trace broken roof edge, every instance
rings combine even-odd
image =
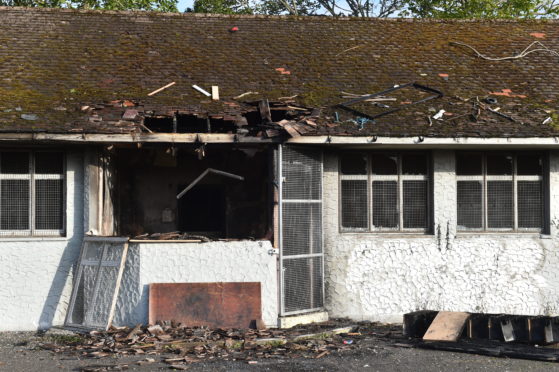
[[[534,24],[559,23],[559,19],[542,18],[518,19],[507,18],[481,19],[472,18],[464,19],[412,18],[397,17],[391,18],[367,17],[336,16],[338,17],[319,15],[310,16],[250,14],[225,14],[182,12],[168,12],[141,10],[109,10],[87,9],[60,8],[8,6],[0,6],[0,12],[12,10],[27,11],[71,13],[119,15],[152,15],[164,17],[170,16],[174,17],[193,18],[211,18],[244,19],[309,20],[326,21],[360,21],[397,22],[436,23],[530,23]]]
[[[99,134],[95,133],[91,134],[83,133],[62,134],[48,133],[0,133],[0,142],[11,142],[18,141],[39,142],[44,143],[48,142],[67,143],[103,143],[107,144],[118,143],[165,143],[170,144],[193,143],[231,143],[254,144],[276,143],[281,141],[275,138],[266,138],[247,136],[243,136],[235,134],[207,133],[133,133]]]

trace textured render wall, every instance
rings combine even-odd
[[[557,227],[559,223],[559,156],[553,153],[550,160],[551,208],[551,236],[535,234],[456,234],[456,182],[454,174],[454,156],[453,151],[434,151],[434,195],[435,235],[374,234],[370,233],[339,233],[338,218],[338,161],[335,153],[325,156],[324,175],[325,254],[326,305],[331,317],[346,316],[356,319],[367,319],[383,321],[400,322],[402,313],[423,309],[528,314],[559,314],[559,239]]]
[[[67,156],[67,200],[66,204],[67,228],[67,236],[63,238],[32,238],[0,239],[0,313],[0,331],[17,331],[42,329],[63,324],[71,289],[73,267],[79,255],[83,233],[83,177],[82,154],[77,152],[69,152]]]
[[[194,282],[261,282],[263,320],[269,326],[276,326],[278,317],[277,300],[277,256],[267,253],[273,247],[269,241],[246,241],[198,243],[153,243],[131,244],[130,246],[115,315],[115,324],[124,325],[133,325],[148,322],[148,284],[153,283]]]

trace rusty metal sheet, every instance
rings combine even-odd
[[[149,285],[149,323],[153,324],[157,321],[174,320],[189,326],[198,326],[205,325],[213,327],[232,328],[246,328],[253,327],[256,321],[260,320],[262,315],[261,306],[261,284],[257,282],[218,282],[214,283],[153,283]]]

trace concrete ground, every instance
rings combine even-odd
[[[338,351],[318,359],[293,359],[282,357],[275,359],[262,359],[250,364],[244,361],[209,360],[188,365],[187,370],[192,371],[382,371],[451,371],[455,372],[468,371],[523,371],[559,371],[559,363],[542,362],[514,359],[496,358],[469,354],[396,347],[391,340],[364,339],[352,350]],[[172,370],[162,360],[173,356],[150,355],[127,357],[107,357],[99,359],[83,358],[78,355],[57,354],[37,347],[42,338],[32,333],[0,333],[0,371],[39,371],[43,372],[88,370],[107,371],[121,370],[140,371]],[[145,361],[151,357],[156,361]]]

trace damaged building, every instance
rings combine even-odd
[[[0,8],[0,261],[3,267],[0,271],[0,330],[34,330],[59,325],[98,327],[144,323],[183,316],[193,324],[286,326],[334,317],[399,322],[403,313],[424,309],[533,315],[559,315],[559,194],[559,29],[556,21],[454,21],[216,15]]]

